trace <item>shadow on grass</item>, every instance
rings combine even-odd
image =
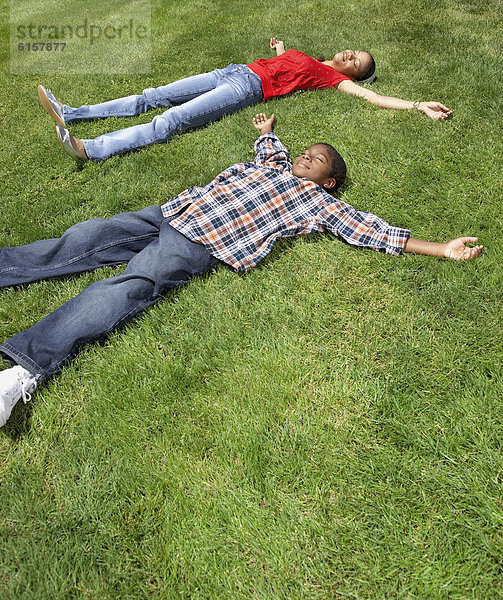
[[[31,431],[31,422],[34,408],[31,401],[25,404],[20,399],[13,409],[11,416],[6,424],[3,428],[3,433],[13,441],[19,442],[27,434]]]

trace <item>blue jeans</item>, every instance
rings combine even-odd
[[[37,376],[39,382],[60,371],[86,343],[100,340],[160,299],[164,291],[189,282],[192,277],[210,269],[220,263],[202,245],[191,241],[169,225],[170,219],[163,218],[160,206],[152,206],[136,212],[119,214],[109,219],[94,219],[77,224],[66,231],[61,238],[37,241],[25,246],[0,249],[0,287],[4,287],[93,270],[102,266],[128,262],[126,269],[118,276],[95,282],[32,327],[15,335],[0,346],[0,352],[9,362],[21,365]]]
[[[194,76],[156,88],[145,89],[141,95],[133,95],[91,106],[87,105],[75,109],[64,104],[63,109],[66,123],[116,116],[135,116],[154,108],[165,107],[169,108],[164,113],[155,117],[150,123],[138,125],[105,134],[93,139],[83,140],[88,157],[93,160],[104,160],[113,155],[151,144],[164,142],[177,132],[212,122],[222,117],[259,102],[263,97],[260,78],[245,65],[232,64],[224,69],[216,69],[212,72]]]

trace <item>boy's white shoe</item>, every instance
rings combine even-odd
[[[17,366],[4,370],[0,372],[0,427],[4,426],[8,419],[15,404],[22,398],[25,404],[31,399],[31,393],[35,391],[37,385],[35,377],[29,371],[18,365]]]

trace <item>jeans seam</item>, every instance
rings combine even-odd
[[[215,89],[216,85],[211,87],[206,88],[208,89],[200,90],[199,88],[185,93],[178,94],[177,93],[176,98],[184,98],[188,96],[192,96],[196,93],[198,95],[194,97],[197,97]],[[175,107],[179,104],[183,104],[187,101],[183,102],[179,102],[178,100],[175,100],[175,102],[178,103],[173,106],[173,101],[169,100],[170,104],[172,104],[172,106],[168,108],[168,110]],[[152,102],[150,101],[147,99],[148,102]]]

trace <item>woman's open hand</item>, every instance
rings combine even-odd
[[[273,37],[270,40],[270,47],[277,50],[276,51],[277,55],[279,55],[285,52],[284,42],[276,39],[277,38]]]
[[[439,120],[448,118],[453,112],[445,106],[439,102],[419,102],[418,110],[422,112],[429,117],[433,119]]]

